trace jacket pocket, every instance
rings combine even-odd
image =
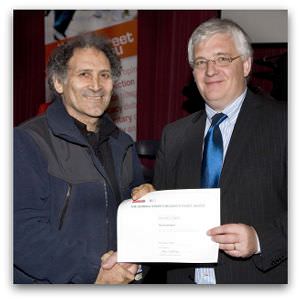
[[[64,205],[61,211],[61,213],[59,219],[59,225],[58,229],[61,230],[63,225],[68,208],[71,196],[72,186],[72,185],[68,183],[66,197],[65,195]]]

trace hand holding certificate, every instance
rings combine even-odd
[[[119,207],[117,220],[118,250],[118,262],[170,262],[193,263],[210,263],[217,262],[218,256],[218,244],[212,241],[210,237],[206,234],[209,229],[220,225],[220,189],[189,189],[185,190],[170,190],[151,192],[137,200],[128,199],[122,202]]]

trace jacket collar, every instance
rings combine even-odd
[[[68,114],[61,100],[57,99],[47,110],[46,114],[49,126],[53,133],[53,134],[71,142],[83,145],[88,145],[87,141],[80,131],[80,129],[76,125],[73,118]],[[101,118],[101,121],[106,128],[104,133],[107,134],[106,129],[111,133],[112,133],[114,138],[117,138],[120,132],[108,115],[104,114]]]
[[[259,122],[260,115],[259,112],[262,102],[260,101],[260,97],[254,94],[248,89],[247,94],[244,101],[242,106],[234,128],[228,148],[223,167],[220,180],[220,186],[225,188],[234,177],[235,169],[238,168],[239,159],[243,155],[244,151],[244,147],[249,147],[249,141],[254,132],[256,132],[256,127]]]

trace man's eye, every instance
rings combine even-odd
[[[81,72],[80,74],[79,72],[79,76],[83,78],[87,78],[89,75],[89,73],[85,72]]]
[[[110,79],[111,78],[111,74],[109,73],[103,73],[102,72],[101,77],[105,79]]]
[[[226,62],[226,64],[229,60],[229,58],[224,56],[221,56],[217,58],[217,60],[219,63],[223,63]]]
[[[206,64],[206,60],[197,60],[195,63],[196,66],[201,66]]]

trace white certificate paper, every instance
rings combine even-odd
[[[123,201],[118,208],[117,224],[118,262],[168,262],[191,263],[215,263],[218,259],[218,244],[214,242],[207,235],[207,231],[212,228],[220,225],[220,189],[187,189],[183,190],[168,190],[152,192],[135,201],[131,199]]]

